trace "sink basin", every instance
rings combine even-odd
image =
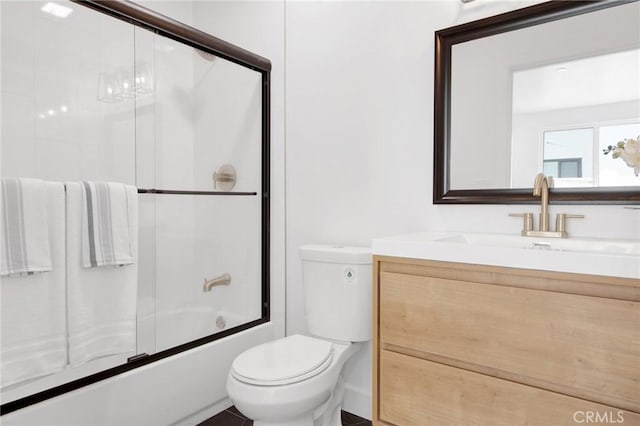
[[[526,249],[549,250],[607,254],[605,253],[635,256],[640,256],[640,242],[628,240],[617,240],[574,238],[542,238],[524,237],[515,235],[480,233],[462,233],[440,238],[436,241],[491,247],[502,247],[522,249]]]
[[[373,253],[380,255],[501,266],[630,278],[640,279],[640,240],[626,240],[574,238],[538,238],[509,234],[453,232],[422,232],[377,239],[373,240]]]

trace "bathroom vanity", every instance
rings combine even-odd
[[[373,420],[377,425],[511,425],[640,424],[640,266],[637,241],[606,242],[595,240],[542,241],[513,236],[427,234],[421,233],[374,241],[374,277]],[[572,271],[586,266],[590,274]],[[545,264],[552,264],[555,270],[542,270]]]

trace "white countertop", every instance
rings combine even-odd
[[[509,234],[490,234],[459,232],[420,232],[374,239],[372,243],[373,255],[379,255],[486,265],[532,269],[640,279],[640,240],[618,240],[567,238],[538,238]]]

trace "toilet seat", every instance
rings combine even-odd
[[[234,361],[230,373],[238,380],[245,383],[261,386],[277,386],[295,383],[312,377],[327,369],[333,360],[333,344],[327,341],[300,335],[294,335],[256,346],[242,353]]]

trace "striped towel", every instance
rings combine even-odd
[[[121,266],[135,263],[134,262],[130,229],[129,205],[137,202],[137,189],[124,184],[108,182],[107,183],[82,181],[83,191],[82,250],[82,263],[85,268],[112,266]]]
[[[0,228],[2,247],[2,253],[0,257],[0,276],[29,275],[39,272],[52,271],[52,263],[50,250],[49,231],[47,223],[47,211],[45,181],[38,179],[16,178],[3,178],[2,183],[2,224]]]

